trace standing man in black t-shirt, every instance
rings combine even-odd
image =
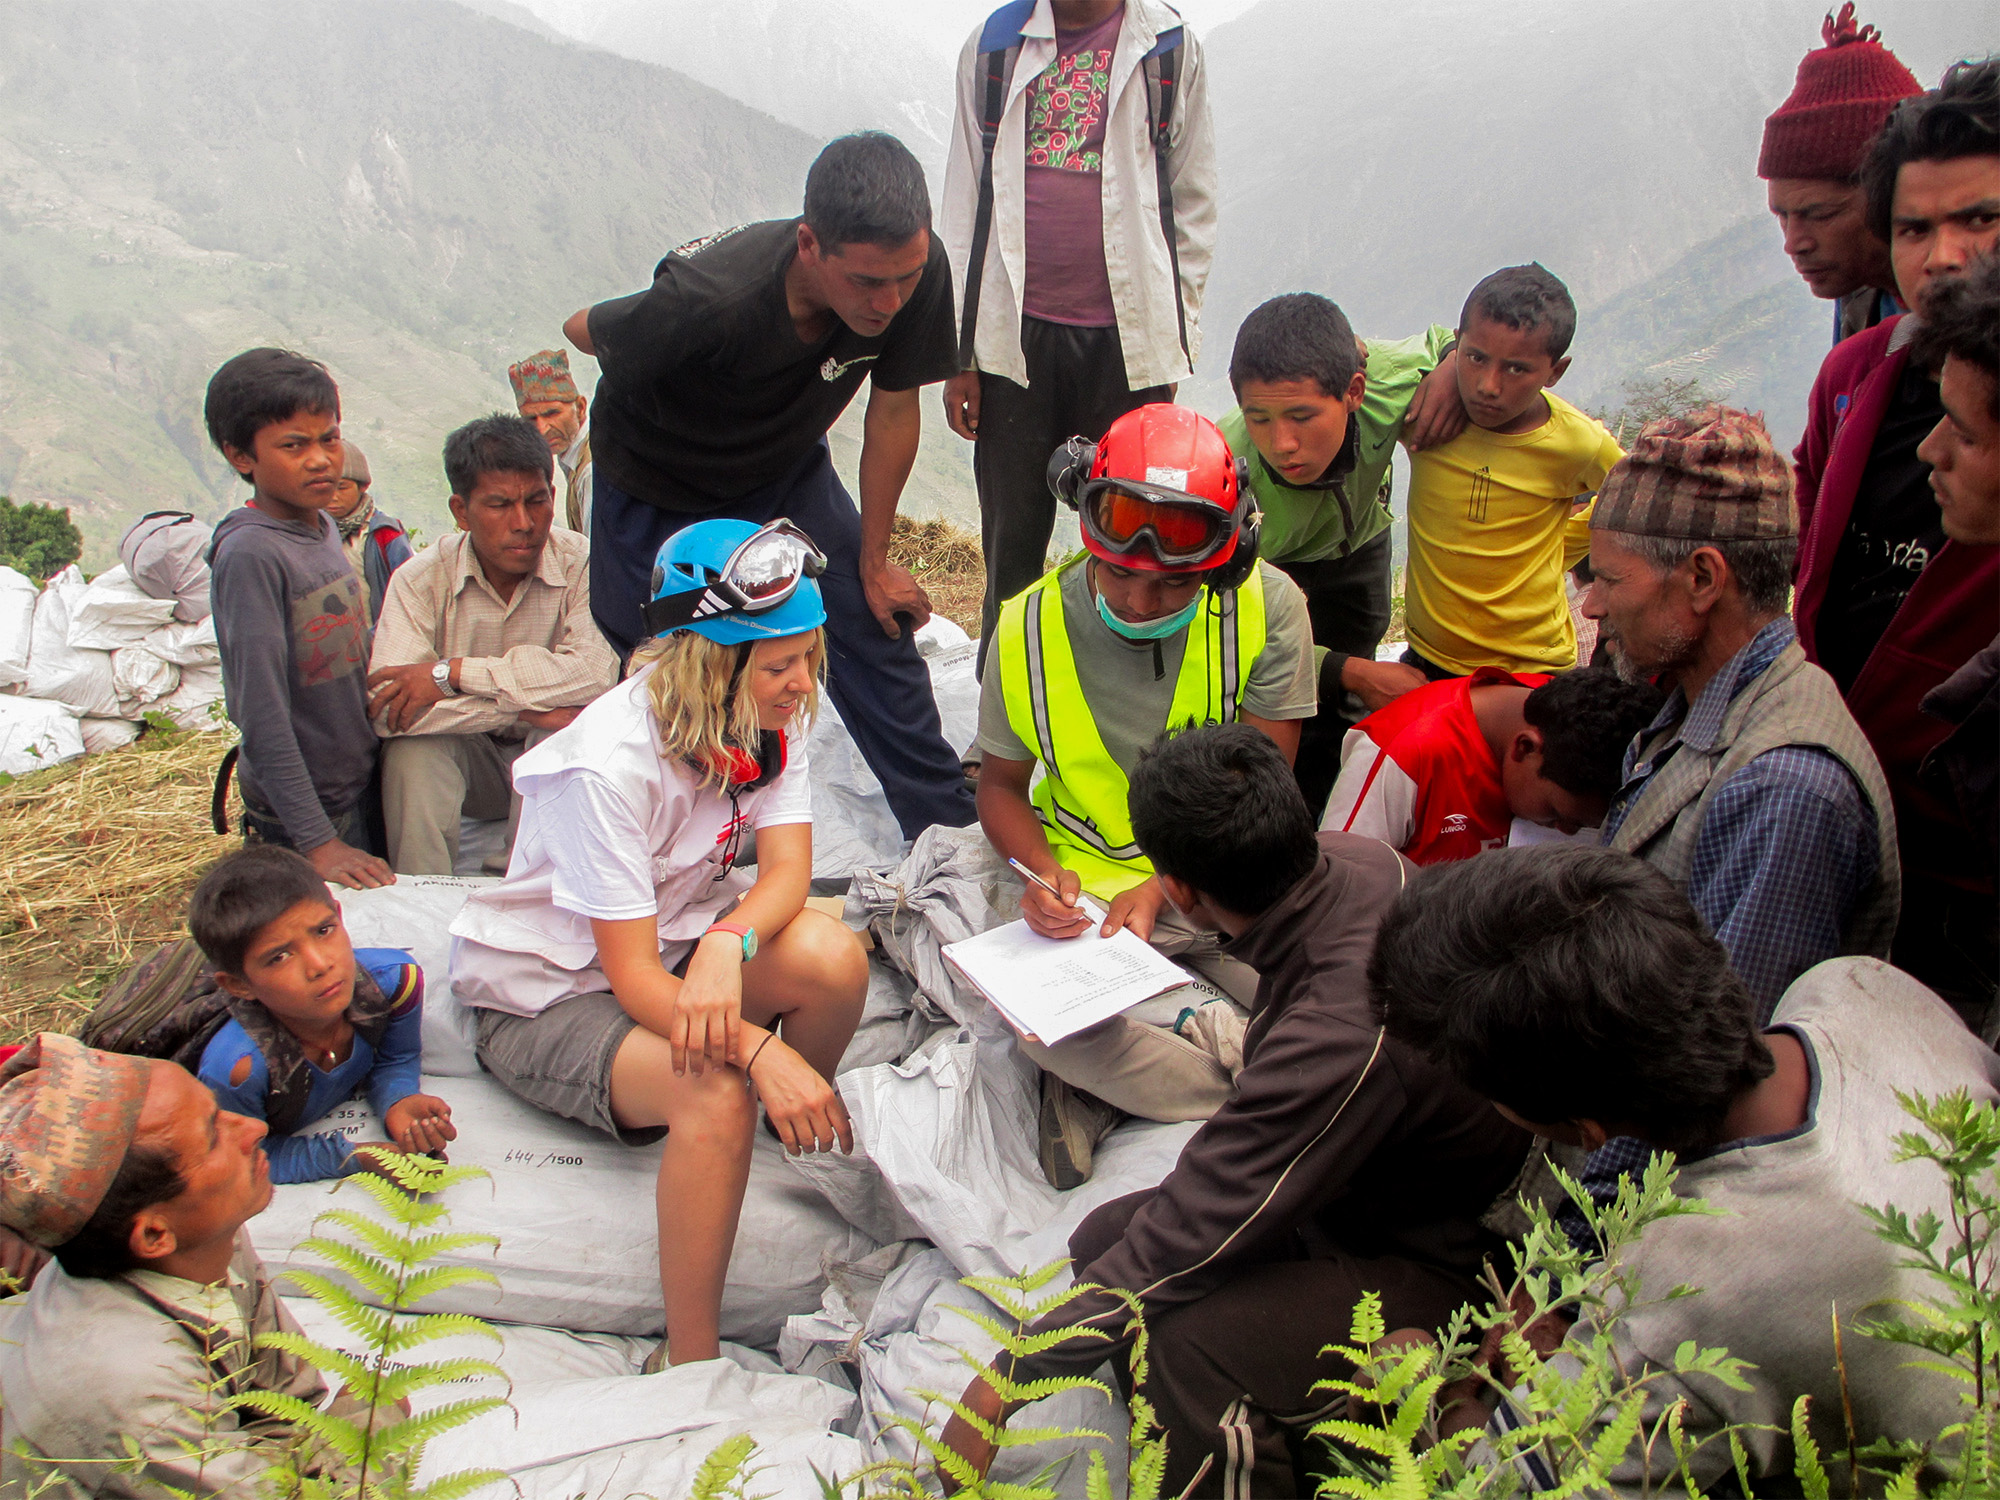
[[[945,743],[926,667],[910,636],[932,613],[923,587],[886,556],[890,530],[920,439],[919,388],[956,372],[950,273],[943,246],[930,232],[930,200],[920,164],[894,136],[870,131],[830,142],[807,173],[803,218],[748,225],[680,248],[660,261],[650,289],[579,311],[564,324],[567,337],[602,366],[593,409],[595,477],[591,583],[593,615],[622,654],[636,645],[656,552],[667,536],[700,519],[722,516],[760,523],[786,516],[809,533],[829,559],[821,587],[828,615],[829,693],[908,837],[933,824],[964,826],[976,815],[956,753]],[[861,456],[859,510],[833,469],[825,436],[865,379],[871,381]]]

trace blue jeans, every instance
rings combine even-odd
[[[592,613],[605,636],[624,657],[637,645],[656,552],[668,537],[699,520],[727,518],[761,524],[785,516],[810,535],[829,561],[819,582],[828,617],[828,692],[851,736],[880,783],[906,838],[934,824],[965,827],[977,815],[956,753],[945,741],[928,671],[906,624],[900,638],[889,639],[868,607],[859,575],[860,516],[821,442],[785,478],[704,515],[661,510],[627,495],[598,475],[594,489],[591,562]]]

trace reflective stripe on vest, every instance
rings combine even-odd
[[[1011,599],[1002,608],[996,631],[1002,694],[1010,727],[1021,741],[1035,750],[1044,772],[1030,794],[1058,860],[1081,876],[1086,890],[1107,897],[1147,879],[1153,870],[1132,840],[1126,775],[1105,747],[1079,680],[1062,607],[1061,568]],[[1159,731],[1179,731],[1193,725],[1234,721],[1240,716],[1243,680],[1266,644],[1265,599],[1260,569],[1240,589],[1219,595],[1202,592],[1203,606],[1184,636],[1184,655],[1168,714]]]

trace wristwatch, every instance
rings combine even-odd
[[[451,662],[447,659],[441,659],[434,664],[431,673],[433,680],[443,694],[448,697],[458,696],[458,690],[451,682]]]
[[[704,936],[712,932],[727,932],[740,938],[742,949],[742,957],[746,962],[754,958],[759,950],[759,939],[754,927],[744,924],[717,922],[704,931]]]

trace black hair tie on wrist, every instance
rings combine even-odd
[[[745,1064],[746,1088],[750,1087],[751,1081],[751,1070],[762,1051],[776,1035],[775,1030],[769,1032],[754,1052],[750,1060]]]

